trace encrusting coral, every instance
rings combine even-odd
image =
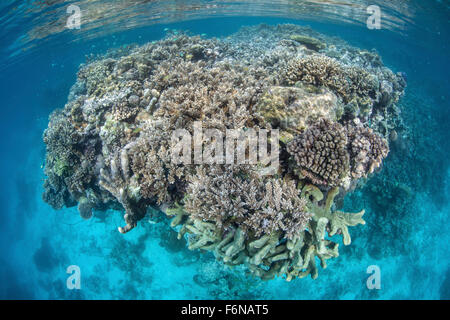
[[[324,268],[328,259],[338,256],[339,241],[333,235],[342,235],[343,245],[351,244],[348,227],[364,224],[363,213],[347,213],[337,210],[333,203],[337,194],[341,198],[380,167],[389,150],[386,138],[403,129],[396,104],[406,84],[401,74],[395,74],[384,66],[377,54],[352,48],[336,39],[317,34],[308,28],[291,25],[268,26],[247,27],[226,39],[207,39],[176,32],[161,40],[138,47],[126,47],[108,53],[81,66],[65,107],[52,113],[43,137],[47,148],[43,199],[56,209],[77,206],[82,218],[89,219],[100,211],[115,209],[123,212],[125,223],[118,231],[125,233],[133,229],[149,210],[158,209],[172,218],[171,226],[178,231],[178,238],[186,238],[190,249],[214,252],[217,259],[230,266],[243,265],[253,275],[266,280],[280,275],[287,280],[318,275],[317,257]],[[221,149],[211,149],[211,141],[218,142],[232,130],[241,130],[241,136],[271,131],[280,131],[266,140],[279,165],[269,174],[267,164],[259,157],[257,163],[249,162],[254,152],[262,153],[261,147],[252,150],[250,143],[243,149],[244,163],[200,162],[190,152],[184,162],[174,161],[174,141],[172,133],[180,131],[189,136],[185,146],[196,148],[219,158]],[[213,133],[213,140],[207,134],[194,138],[197,123]]]
[[[309,49],[316,51],[318,51],[325,48],[326,44],[315,38],[303,35],[295,34],[290,36],[290,39],[300,43],[304,45]]]
[[[293,87],[273,86],[263,93],[256,107],[256,113],[263,118],[264,122],[270,124],[271,127],[280,129],[280,138],[286,142],[292,140],[293,136],[301,132],[315,122],[320,119],[324,118],[333,121],[339,120],[344,115],[344,106],[339,102],[337,97],[332,91],[325,89],[321,89],[311,86],[299,86]]]

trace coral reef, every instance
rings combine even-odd
[[[346,146],[348,142],[347,136],[344,127],[338,123],[333,123],[322,118],[317,124],[311,126],[304,132],[296,137],[289,144],[287,149],[289,153],[293,155],[302,174],[316,184],[323,185],[337,185],[347,175],[350,160],[349,155],[346,151]]]
[[[374,75],[361,68],[353,66],[349,67],[340,63],[335,59],[327,56],[314,54],[292,61],[285,70],[285,83],[292,85],[299,81],[307,83],[316,86],[323,86],[329,88],[338,94],[347,103],[353,99],[357,99],[359,104],[362,104],[374,97],[378,84]]]
[[[363,213],[348,213],[337,210],[333,204],[337,195],[341,201],[346,193],[361,184],[381,165],[389,150],[388,139],[402,134],[402,122],[396,104],[405,86],[404,77],[384,67],[378,54],[352,48],[336,39],[317,34],[310,29],[291,25],[268,26],[263,25],[243,29],[226,39],[208,39],[175,32],[160,40],[138,47],[126,47],[91,59],[81,66],[65,107],[52,113],[44,138],[47,149],[43,199],[56,209],[77,206],[82,218],[101,217],[101,212],[111,209],[123,212],[125,224],[118,229],[122,233],[130,232],[149,212],[163,212],[172,219],[171,225],[178,233],[178,239],[186,241],[190,250],[211,251],[222,264],[241,267],[256,277],[269,280],[279,275],[287,280],[318,275],[317,256],[324,269],[328,259],[338,256],[339,241],[333,235],[342,235],[343,245],[350,245],[349,226],[364,224]],[[233,129],[257,133],[271,129],[278,129],[281,135],[269,135],[271,151],[279,150],[279,166],[269,176],[266,163],[260,159],[255,164],[249,161],[256,151],[249,144],[243,148],[244,163],[200,162],[190,152],[185,163],[174,161],[173,133],[179,130],[194,137],[186,146],[200,144],[199,151],[218,154],[219,149],[211,149],[211,139],[217,142]],[[199,121],[205,130],[216,133],[212,138],[206,134],[195,140],[195,126]],[[176,248],[174,236],[167,238],[167,245]]]
[[[278,128],[280,131],[280,137],[285,142],[292,140],[294,135],[299,133],[319,119],[327,119],[334,121],[341,119],[344,113],[344,106],[339,102],[337,97],[332,91],[311,86],[283,87],[285,86],[272,86],[262,95],[256,107],[257,114],[262,117],[265,123],[269,124],[273,128]]]

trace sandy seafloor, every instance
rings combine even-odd
[[[406,39],[384,32],[373,33],[368,38],[367,31],[348,27],[309,23],[317,31],[339,36],[355,46],[368,49],[376,47],[385,64],[395,71],[405,71],[408,77],[408,86],[401,104],[406,124],[413,127],[414,137],[398,146],[393,146],[382,171],[363,188],[348,196],[344,205],[350,210],[366,209],[366,226],[351,229],[353,243],[348,247],[340,246],[340,258],[329,260],[327,269],[319,271],[319,279],[298,279],[289,283],[281,279],[265,282],[246,277],[242,271],[225,268],[215,261],[212,255],[189,251],[170,228],[166,218],[145,218],[135,230],[123,236],[116,230],[123,220],[119,212],[97,213],[94,219],[87,221],[81,219],[76,208],[55,211],[41,200],[45,147],[42,141],[42,132],[46,128],[49,112],[65,105],[70,86],[74,83],[77,68],[88,52],[100,53],[109,48],[132,42],[143,43],[161,38],[165,28],[189,29],[194,34],[206,32],[208,36],[224,36],[237,30],[240,25],[264,22],[255,18],[235,18],[210,21],[198,21],[136,30],[87,43],[41,48],[39,52],[4,70],[0,75],[2,103],[1,111],[0,206],[0,299],[295,299],[450,299],[449,249],[450,177],[449,165],[450,137],[448,58],[439,43],[429,47],[416,44],[411,37]],[[66,285],[66,267],[77,264],[81,270],[81,290],[67,290]],[[381,290],[368,290],[366,268],[375,264],[381,269]],[[377,186],[384,179],[396,185],[382,194]],[[278,19],[265,19],[270,24],[284,22]]]

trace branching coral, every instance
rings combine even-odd
[[[268,179],[258,176],[258,172],[237,167],[225,170],[214,165],[211,169],[199,168],[196,173],[190,177],[185,202],[185,209],[194,220],[213,221],[218,228],[226,229],[232,225],[240,225],[242,230],[257,237],[279,231],[285,232],[287,238],[292,238],[302,231],[310,217],[305,210],[305,200],[300,198],[294,181],[286,179]]]
[[[169,125],[165,119],[157,122],[147,123],[141,128],[140,135],[129,147],[130,166],[138,182],[141,196],[146,199],[155,200],[159,204],[170,202],[177,199],[182,198],[184,185],[182,182],[185,177],[188,167],[172,163],[170,151],[171,143],[170,136],[167,135]]]
[[[138,193],[138,187],[136,181],[130,177],[128,165],[128,156],[125,148],[122,153],[111,160],[110,169],[108,170],[102,168],[100,171],[100,178],[99,185],[104,189],[110,192],[123,207],[125,211],[124,219],[126,223],[126,227],[119,227],[119,231],[122,233],[126,233],[135,227],[137,222],[146,214],[146,206],[140,199]]]
[[[288,152],[292,154],[303,175],[310,179],[313,183],[321,185],[338,185],[348,172],[350,161],[346,148],[348,142],[345,130],[339,123],[335,123],[322,119],[314,125],[310,127],[303,133],[295,137],[293,141],[288,145]]]
[[[295,160],[297,173],[307,178],[315,184],[320,185],[334,186],[341,185],[349,187],[348,181],[352,179],[356,180],[362,177],[366,177],[381,165],[382,161],[387,155],[389,151],[387,141],[375,133],[370,128],[366,128],[360,125],[347,124],[345,127],[338,123],[334,123],[324,119],[322,119],[302,133],[296,136],[293,141],[289,143],[287,150],[292,155]]]
[[[252,126],[254,114],[249,113],[267,81],[265,72],[258,73],[254,69],[252,73],[248,68],[243,68],[237,65],[219,64],[212,68],[206,68],[206,62],[200,61],[195,63],[188,61],[180,61],[176,65],[172,62],[162,64],[155,72],[151,80],[160,87],[168,87],[162,93],[159,99],[159,109],[155,112],[155,116],[168,118],[173,128],[191,128],[193,120],[202,120],[205,128],[215,128],[219,129],[232,128],[240,128],[246,126]]]
[[[129,47],[110,52],[81,66],[65,108],[52,114],[44,136],[47,149],[43,199],[55,208],[78,206],[81,217],[87,219],[101,211],[112,209],[124,211],[125,225],[118,229],[124,234],[134,228],[151,207],[160,209],[173,218],[170,226],[178,230],[178,238],[186,237],[190,249],[211,251],[226,265],[244,265],[254,275],[264,279],[283,276],[288,280],[309,275],[317,278],[316,256],[326,267],[326,260],[338,256],[338,243],[328,237],[341,233],[344,245],[350,244],[348,227],[363,223],[362,213],[352,214],[333,210],[332,203],[341,186],[342,196],[360,179],[368,177],[382,162],[389,150],[387,143],[379,134],[386,136],[401,120],[395,106],[405,87],[403,78],[384,67],[376,54],[368,54],[301,27],[287,25],[246,28],[226,39],[205,39],[180,33],[140,47]],[[217,142],[232,129],[259,134],[262,130],[279,129],[280,135],[270,133],[270,148],[276,146],[279,167],[269,175],[263,162],[242,164],[194,162],[173,161],[173,133],[181,130],[187,137],[184,147],[195,147],[196,140],[190,139],[196,122],[201,122],[202,128],[220,133],[212,139]],[[202,154],[210,152],[211,136],[201,136],[199,150]],[[263,151],[263,144],[252,150],[249,145],[242,150],[247,159]]]
[[[376,78],[371,74],[365,70],[354,66],[349,67],[341,64],[336,59],[321,55],[313,55],[292,61],[287,67],[285,71],[285,81],[289,84],[295,84],[298,80],[316,86],[324,86],[329,88],[342,97],[345,103],[349,102],[353,99],[357,99],[361,103],[365,100],[375,97],[375,93],[378,88],[378,83]]]
[[[172,220],[172,226],[182,225],[179,234],[179,238],[183,237],[187,232],[189,241],[189,248],[211,251],[226,264],[233,266],[243,264],[247,266],[250,273],[266,280],[279,276],[283,276],[289,281],[297,277],[301,278],[310,275],[314,280],[318,275],[318,268],[316,264],[315,257],[319,258],[322,268],[326,268],[326,260],[339,256],[338,243],[327,239],[327,235],[331,237],[336,234],[342,235],[344,245],[348,245],[352,242],[347,227],[365,223],[362,217],[364,210],[355,214],[332,210],[333,201],[340,189],[334,188],[329,191],[324,204],[319,206],[319,201],[323,198],[323,194],[315,186],[307,185],[303,189],[309,192],[315,189],[307,203],[308,211],[312,213],[312,218],[306,223],[307,229],[303,228],[293,237],[286,239],[286,234],[279,230],[259,237],[251,236],[242,228],[234,226],[223,229],[209,222],[191,218],[189,214],[180,206],[167,210],[165,214],[176,217]]]

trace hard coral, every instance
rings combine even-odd
[[[338,99],[334,93],[329,90],[323,89],[318,89],[312,86],[294,87],[272,86],[262,95],[256,107],[256,111],[263,119],[265,123],[269,123],[272,128],[277,128],[281,130],[281,137],[286,141],[292,140],[294,134],[298,134],[319,119],[324,118],[334,121],[338,120],[342,117],[343,111],[342,105],[338,103]]]
[[[284,77],[287,84],[292,85],[299,81],[316,86],[324,86],[330,89],[340,96],[346,104],[353,99],[357,99],[359,104],[368,99],[372,103],[371,99],[375,99],[375,94],[378,88],[378,83],[376,78],[364,69],[354,66],[346,66],[340,63],[336,59],[321,55],[315,54],[294,60],[287,66]]]
[[[309,49],[316,51],[318,51],[325,48],[326,44],[315,38],[303,35],[298,34],[290,35],[290,39],[300,43],[304,45]]]
[[[387,155],[389,151],[387,141],[375,133],[370,128],[366,128],[361,125],[348,124],[344,126],[338,123],[331,122],[326,119],[322,119],[297,136],[288,145],[287,150],[293,157],[296,163],[297,171],[316,185],[339,186],[350,187],[346,178],[356,180],[363,177],[366,177],[381,165],[382,161]]]
[[[184,189],[184,184],[181,182],[185,177],[189,168],[180,164],[176,164],[172,162],[171,155],[169,151],[171,147],[171,137],[167,135],[169,128],[168,120],[160,120],[162,121],[145,124],[141,129],[139,138],[129,145],[127,149],[127,154],[129,158],[129,165],[138,182],[140,196],[146,199],[152,200],[159,204],[172,202],[175,200],[183,197]]]
[[[227,265],[234,266],[244,264],[250,273],[265,280],[272,279],[276,276],[284,276],[287,281],[297,278],[302,278],[309,275],[314,279],[319,275],[315,257],[319,257],[322,267],[326,268],[326,260],[339,256],[338,243],[331,240],[326,239],[326,234],[332,236],[336,234],[342,235],[344,245],[350,245],[351,239],[347,227],[365,223],[362,218],[364,210],[355,214],[332,210],[333,201],[340,189],[334,188],[327,193],[325,204],[319,206],[319,200],[323,198],[323,194],[319,191],[313,193],[313,197],[305,203],[308,210],[313,214],[312,218],[308,218],[304,227],[293,236],[287,239],[281,230],[276,231],[257,237],[248,234],[242,226],[231,226],[225,229],[221,228],[210,222],[199,219],[194,219],[180,206],[166,211],[167,215],[176,217],[172,220],[172,226],[182,225],[178,235],[179,239],[188,233],[189,249],[199,249],[212,252]],[[309,188],[308,184],[303,188]]]
[[[190,177],[184,208],[194,220],[212,221],[220,228],[227,228],[234,225],[240,225],[244,231],[258,237],[276,232],[283,232],[287,238],[292,238],[302,231],[310,217],[305,210],[305,200],[300,198],[294,181],[277,179],[265,179],[259,176],[257,172],[239,167],[232,169],[225,170],[221,167],[213,166],[207,172],[205,168],[199,168],[196,173]]]
[[[349,146],[349,150],[351,162],[351,174],[353,179],[357,179],[363,177],[367,177],[368,174],[373,173],[376,168],[380,167],[383,159],[388,155],[389,149],[387,141],[372,131],[372,129],[359,126],[347,126],[348,135],[350,143]]]
[[[322,184],[334,186],[339,184],[349,171],[350,161],[349,155],[346,149],[348,142],[346,132],[344,127],[338,123],[334,123],[324,119],[321,120],[301,134],[295,137],[293,141],[289,143],[287,150],[294,158],[297,164],[301,169],[303,174],[316,184]]]
[[[154,207],[173,217],[171,225],[180,228],[178,237],[187,237],[190,249],[211,250],[226,265],[245,265],[252,274],[265,279],[283,275],[288,280],[306,275],[317,276],[316,255],[325,267],[325,260],[338,255],[338,244],[328,239],[326,235],[343,234],[345,245],[350,243],[347,227],[362,222],[362,213],[354,215],[332,210],[332,203],[340,185],[347,191],[352,183],[367,176],[380,166],[388,151],[388,144],[379,134],[387,137],[402,122],[396,104],[405,86],[404,77],[385,68],[376,54],[367,54],[342,42],[294,25],[269,26],[245,27],[236,34],[220,40],[174,33],[161,40],[138,47],[126,47],[89,60],[81,67],[65,108],[52,114],[43,138],[47,148],[43,199],[57,209],[78,205],[81,217],[88,218],[95,212],[116,209],[124,212],[125,225],[119,228],[119,232],[128,232]],[[201,121],[202,128],[225,134],[228,129],[259,132],[263,129],[280,129],[280,137],[270,134],[270,146],[276,146],[279,166],[274,175],[268,175],[264,165],[204,164],[179,163],[171,159],[172,133],[180,129],[187,134],[193,134],[193,123]],[[202,142],[202,150],[212,152],[205,137]],[[243,153],[250,158],[250,147]]]

